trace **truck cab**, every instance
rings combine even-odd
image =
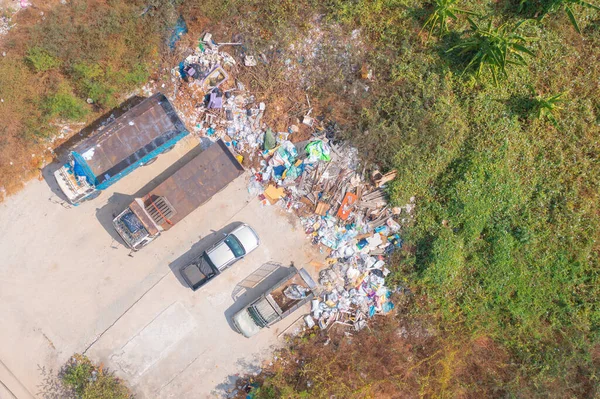
[[[130,205],[113,220],[113,224],[117,232],[129,247],[135,251],[139,250],[151,242],[160,235],[162,228],[160,224],[152,218],[151,209],[147,210],[142,200],[137,197]],[[158,199],[159,205],[165,200]]]
[[[72,152],[69,156],[69,160],[60,168],[54,172],[55,179],[60,189],[71,204],[77,204],[94,197],[98,195],[96,189],[88,180],[87,176],[81,171],[79,166],[76,162]]]

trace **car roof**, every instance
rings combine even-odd
[[[246,251],[252,250],[259,244],[259,240],[258,236],[254,230],[249,226],[244,224],[233,230],[231,234],[235,236],[240,242]]]

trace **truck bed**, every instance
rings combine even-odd
[[[243,168],[222,140],[218,141],[195,157],[152,190],[143,198],[145,209],[151,209],[159,197],[165,198],[174,211],[159,225],[166,231],[228,185],[233,180],[244,172]]]
[[[209,263],[205,260],[203,255],[187,266],[186,266],[181,269],[181,273],[183,277],[190,287],[195,291],[204,285],[218,274],[218,271],[213,269]]]
[[[270,294],[272,298],[279,307],[283,313],[285,312],[301,301],[303,299],[296,300],[289,298],[284,294],[284,290],[291,285],[295,284],[303,287],[308,290],[310,290],[310,288],[299,273],[297,273],[293,276],[294,277],[271,292]]]
[[[153,151],[179,136],[187,134],[186,128],[165,96],[160,93],[156,93],[131,109],[110,123],[103,129],[97,131],[73,148],[73,152],[80,155],[96,178],[96,184],[100,184],[123,171],[128,167]]]

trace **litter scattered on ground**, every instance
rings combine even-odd
[[[414,198],[404,207],[389,206],[386,196],[386,187],[396,176],[396,171],[368,173],[360,164],[357,150],[347,143],[338,141],[339,127],[332,122],[311,114],[312,109],[308,98],[309,112],[284,131],[274,131],[263,122],[264,113],[268,110],[267,104],[260,102],[235,78],[237,68],[261,68],[255,57],[246,55],[238,62],[229,54],[220,49],[226,44],[215,42],[211,34],[207,33],[202,36],[196,49],[185,57],[172,71],[173,78],[179,80],[173,97],[191,131],[203,140],[223,139],[238,158],[251,173],[248,185],[248,193],[258,197],[264,206],[279,206],[298,217],[309,239],[328,255],[329,268],[320,271],[321,295],[313,301],[312,312],[303,319],[307,326],[327,329],[336,324],[345,325],[359,331],[367,325],[367,320],[375,315],[388,313],[394,306],[390,300],[391,292],[385,285],[385,277],[390,271],[384,266],[388,256],[402,245],[400,234],[401,224],[413,215]],[[303,295],[296,287],[291,287],[284,294],[291,298]],[[299,124],[307,125],[313,135],[299,135]]]

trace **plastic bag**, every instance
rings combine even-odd
[[[305,297],[306,297],[306,290],[305,288],[301,286],[296,284],[293,284],[289,286],[284,290],[284,295],[290,299],[295,300],[299,300]]]
[[[308,161],[312,163],[320,160],[327,162],[331,160],[330,154],[330,150],[329,146],[319,139],[308,144],[305,149],[308,156]]]
[[[276,143],[276,140],[274,135],[271,129],[269,128],[268,128],[265,134],[264,138],[264,142],[263,149],[267,151],[268,151],[275,147]]]

